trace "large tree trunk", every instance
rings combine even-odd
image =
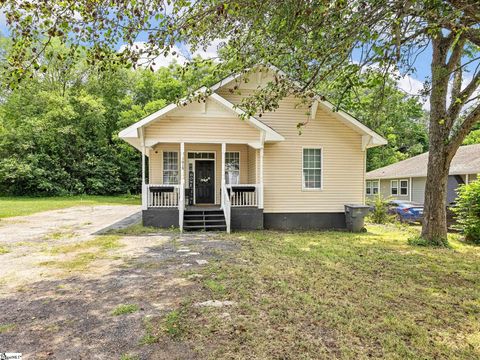
[[[447,155],[443,149],[434,150],[432,145],[429,155],[425,192],[424,209],[424,222],[421,236],[432,245],[439,246],[447,245],[447,228],[446,211],[447,189],[449,169],[450,162]]]
[[[431,66],[432,74],[432,88],[430,98],[430,103],[431,107],[429,129],[429,139],[430,141],[424,204],[424,222],[421,236],[431,245],[438,245],[447,244],[447,232],[446,209],[447,187],[449,170],[451,159],[449,152],[447,142],[449,131],[447,124],[447,114],[448,72],[445,68],[446,61],[449,45],[448,39],[439,35],[432,40],[433,53]]]

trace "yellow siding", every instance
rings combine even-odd
[[[220,143],[224,142],[229,143],[246,143],[256,141],[257,143],[260,135],[258,130],[249,125],[230,110],[212,100],[208,100],[205,114],[202,104],[194,103],[173,111],[164,117],[146,127],[145,137],[147,145],[151,145],[161,142],[179,142],[202,143],[209,142]]]
[[[258,182],[257,179],[257,163],[258,165],[257,156],[257,150],[251,147],[248,147],[248,178],[247,182],[250,184],[254,184]]]
[[[262,115],[261,120],[285,137],[285,141],[277,143],[265,143],[264,160],[264,211],[269,213],[298,212],[344,212],[344,204],[351,203],[362,203],[364,198],[364,159],[365,153],[362,149],[361,135],[355,132],[335,118],[332,113],[319,107],[315,118],[304,127],[301,136],[298,132],[297,124],[308,120],[307,109],[304,105],[299,106],[299,100],[292,97],[281,100],[280,107],[274,112],[270,112]],[[304,147],[321,147],[323,151],[323,190],[302,190],[302,152]],[[218,93],[230,101],[238,104],[243,96],[248,96],[248,90],[242,90],[241,95],[220,89]]]

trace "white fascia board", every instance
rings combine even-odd
[[[243,73],[241,72],[236,73],[232,74],[218,82],[209,88],[213,92],[226,85],[243,75]]]
[[[263,123],[254,117],[250,116],[245,120],[259,130],[265,132],[266,136],[266,141],[285,141],[285,138],[274,130]],[[216,93],[212,93],[209,97],[241,116],[247,114],[243,110],[237,107],[232,103]]]

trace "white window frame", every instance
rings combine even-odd
[[[302,185],[302,191],[320,191],[324,189],[323,174],[323,164],[324,166],[323,157],[324,153],[323,152],[323,147],[313,146],[304,146],[306,147],[302,147],[301,169]],[[320,150],[320,187],[316,188],[305,187],[304,164],[304,150],[308,150],[306,149]],[[314,169],[316,168],[311,168]]]
[[[399,194],[398,195],[399,185],[398,180],[391,180],[390,189],[390,194],[393,196],[398,196]],[[397,193],[395,194],[393,193],[393,189],[396,189]],[[392,184],[396,183],[396,185],[395,186]]]
[[[399,196],[409,196],[409,179],[400,179],[399,182]],[[402,187],[401,185],[405,180],[406,184],[406,187]],[[406,189],[406,193],[404,194],[402,194],[402,189]]]
[[[372,196],[374,195],[378,195],[379,193],[380,188],[379,185],[379,180],[367,180],[366,183],[366,195]],[[377,191],[375,194],[373,190],[374,190],[376,187]],[[371,190],[369,194],[367,190]],[[376,184],[376,186],[373,185]]]
[[[239,151],[226,151],[224,157],[225,155],[225,180],[227,185],[236,185],[241,184],[240,177],[241,179],[241,152]],[[227,183],[227,172],[228,174],[227,167],[227,158],[226,154],[229,153],[234,153],[238,154],[238,184],[233,184]]]
[[[164,150],[166,151],[162,151],[162,184],[167,185],[179,185],[180,181],[180,162],[179,151],[171,150]],[[176,153],[177,155],[177,183],[173,184],[168,183],[168,184],[164,182],[165,176],[165,158],[164,160],[165,153]],[[173,171],[171,170],[166,170],[169,171]]]

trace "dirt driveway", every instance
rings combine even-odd
[[[138,206],[94,206],[65,209],[1,220],[0,228],[0,352],[21,352],[24,359],[191,359],[196,357],[193,348],[187,344],[159,335],[163,321],[200,286],[195,280],[199,268],[220,258],[222,254],[238,250],[234,244],[218,239],[215,234],[198,233],[181,235],[174,231],[150,234],[139,228],[134,235],[103,234],[108,228],[129,225],[139,220]]]

